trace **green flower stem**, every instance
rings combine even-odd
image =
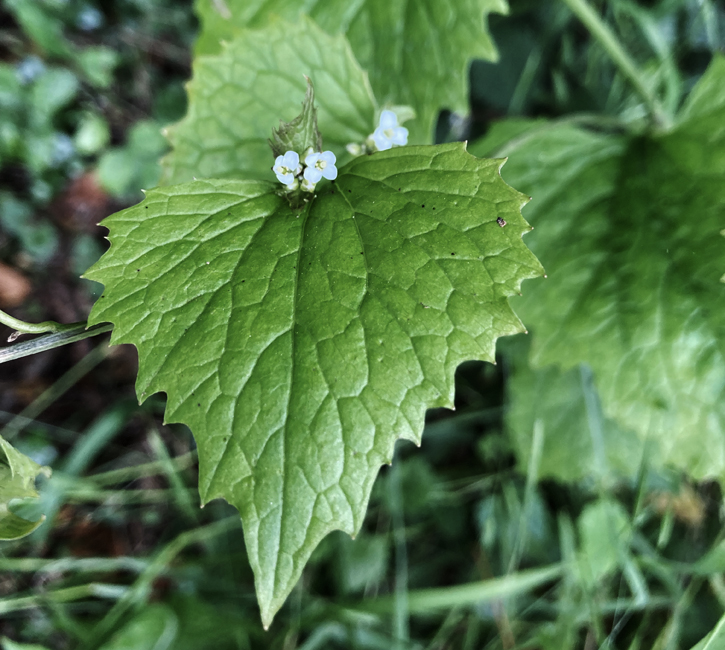
[[[61,333],[76,329],[81,326],[85,326],[85,323],[62,324],[52,321],[47,321],[35,324],[22,321],[13,317],[1,310],[0,311],[0,323],[12,328],[21,334]]]
[[[586,0],[562,0],[582,22],[592,35],[605,49],[614,63],[629,81],[644,101],[656,125],[662,127],[667,127],[670,121],[653,92],[649,89],[636,65],[614,33],[602,20]]]

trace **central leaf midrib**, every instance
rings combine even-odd
[[[288,460],[286,452],[288,445],[289,425],[294,422],[293,418],[289,417],[293,394],[295,387],[296,359],[296,348],[295,343],[300,279],[302,272],[301,258],[304,247],[308,220],[315,201],[315,196],[306,204],[304,212],[297,217],[303,220],[300,227],[300,238],[295,266],[295,281],[293,287],[292,310],[290,332],[290,382],[286,407],[285,411],[286,415],[283,427],[282,444],[282,462],[284,469],[282,476],[283,486],[283,499],[280,511],[280,523],[278,545],[279,549],[284,536],[286,525],[285,509],[287,503],[293,503],[293,499],[288,493],[290,486],[288,479]],[[280,554],[276,553],[273,584],[277,586]],[[283,218],[291,218],[292,214],[291,209],[287,214],[283,214]]]

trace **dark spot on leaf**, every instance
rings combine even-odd
[[[424,208],[425,208],[425,204],[422,204],[421,207]]]
[[[360,254],[362,255],[365,253],[361,251]]]
[[[145,206],[145,209],[148,209],[148,206]]]
[[[455,254],[455,252],[451,252],[451,255],[454,256]]]
[[[200,403],[198,403],[197,406],[200,407]]]
[[[500,227],[504,227],[507,223],[503,218],[499,217],[497,218],[497,222]]]
[[[348,193],[351,193],[351,190],[348,189]]]
[[[137,269],[137,272],[140,272],[140,269]]]

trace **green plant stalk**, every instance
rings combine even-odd
[[[115,504],[119,505],[169,503],[179,499],[180,494],[178,489],[172,488],[168,489],[110,490],[100,490],[92,488],[70,488],[65,491],[64,495],[67,501],[75,503],[94,503],[110,505]],[[183,496],[187,499],[183,505],[187,505],[198,492],[195,488],[184,488]]]
[[[614,33],[591,7],[586,0],[562,0],[585,26],[593,37],[600,43],[620,71],[630,82],[634,88],[644,101],[656,125],[664,128],[668,127],[670,121],[653,92],[649,89],[636,65]]]
[[[139,478],[152,476],[165,472],[168,465],[167,460],[161,460],[122,468],[84,477],[86,481],[91,481],[98,485],[111,485],[133,480]],[[176,473],[193,466],[197,459],[197,452],[195,450],[173,458],[168,461],[173,467]]]
[[[25,342],[0,349],[0,363],[18,359],[62,346],[111,331],[114,326],[105,323],[90,327],[85,323],[62,326],[69,328],[58,332],[54,332],[30,341]]]
[[[20,334],[28,334],[59,333],[69,331],[77,328],[80,326],[86,326],[86,323],[80,322],[69,324],[61,324],[54,321],[47,321],[35,324],[22,321],[13,317],[0,309],[0,322],[16,331],[15,339]]]
[[[390,505],[395,549],[395,580],[393,610],[393,635],[395,639],[395,648],[403,648],[409,640],[408,578],[408,567],[402,486],[402,481],[400,463],[400,456],[394,461],[390,471],[389,484]]]
[[[116,600],[126,593],[128,588],[120,585],[96,583],[87,584],[50,591],[45,593],[0,600],[0,614],[5,614],[37,607],[48,601],[61,602],[70,602],[93,597]]]
[[[0,571],[23,573],[34,573],[38,572],[49,573],[80,572],[102,572],[125,571],[140,573],[150,564],[148,560],[124,556],[117,558],[78,558],[70,557],[58,559],[32,558],[10,558],[0,557]]]

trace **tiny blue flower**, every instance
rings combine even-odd
[[[290,186],[294,185],[295,181],[295,177],[301,170],[299,163],[299,154],[293,151],[287,151],[283,156],[281,155],[276,158],[273,170],[279,181],[285,185]]]
[[[378,129],[377,127],[372,136],[377,150],[384,151],[390,149],[394,145],[401,146],[407,144],[408,136],[408,130],[404,127],[398,125],[398,120],[396,115],[393,111],[385,110],[381,113]]]
[[[311,153],[305,159],[306,168],[304,172],[304,178],[311,183],[318,183],[323,177],[329,180],[333,180],[337,177],[336,158],[334,154],[330,151],[326,151],[321,153]]]

